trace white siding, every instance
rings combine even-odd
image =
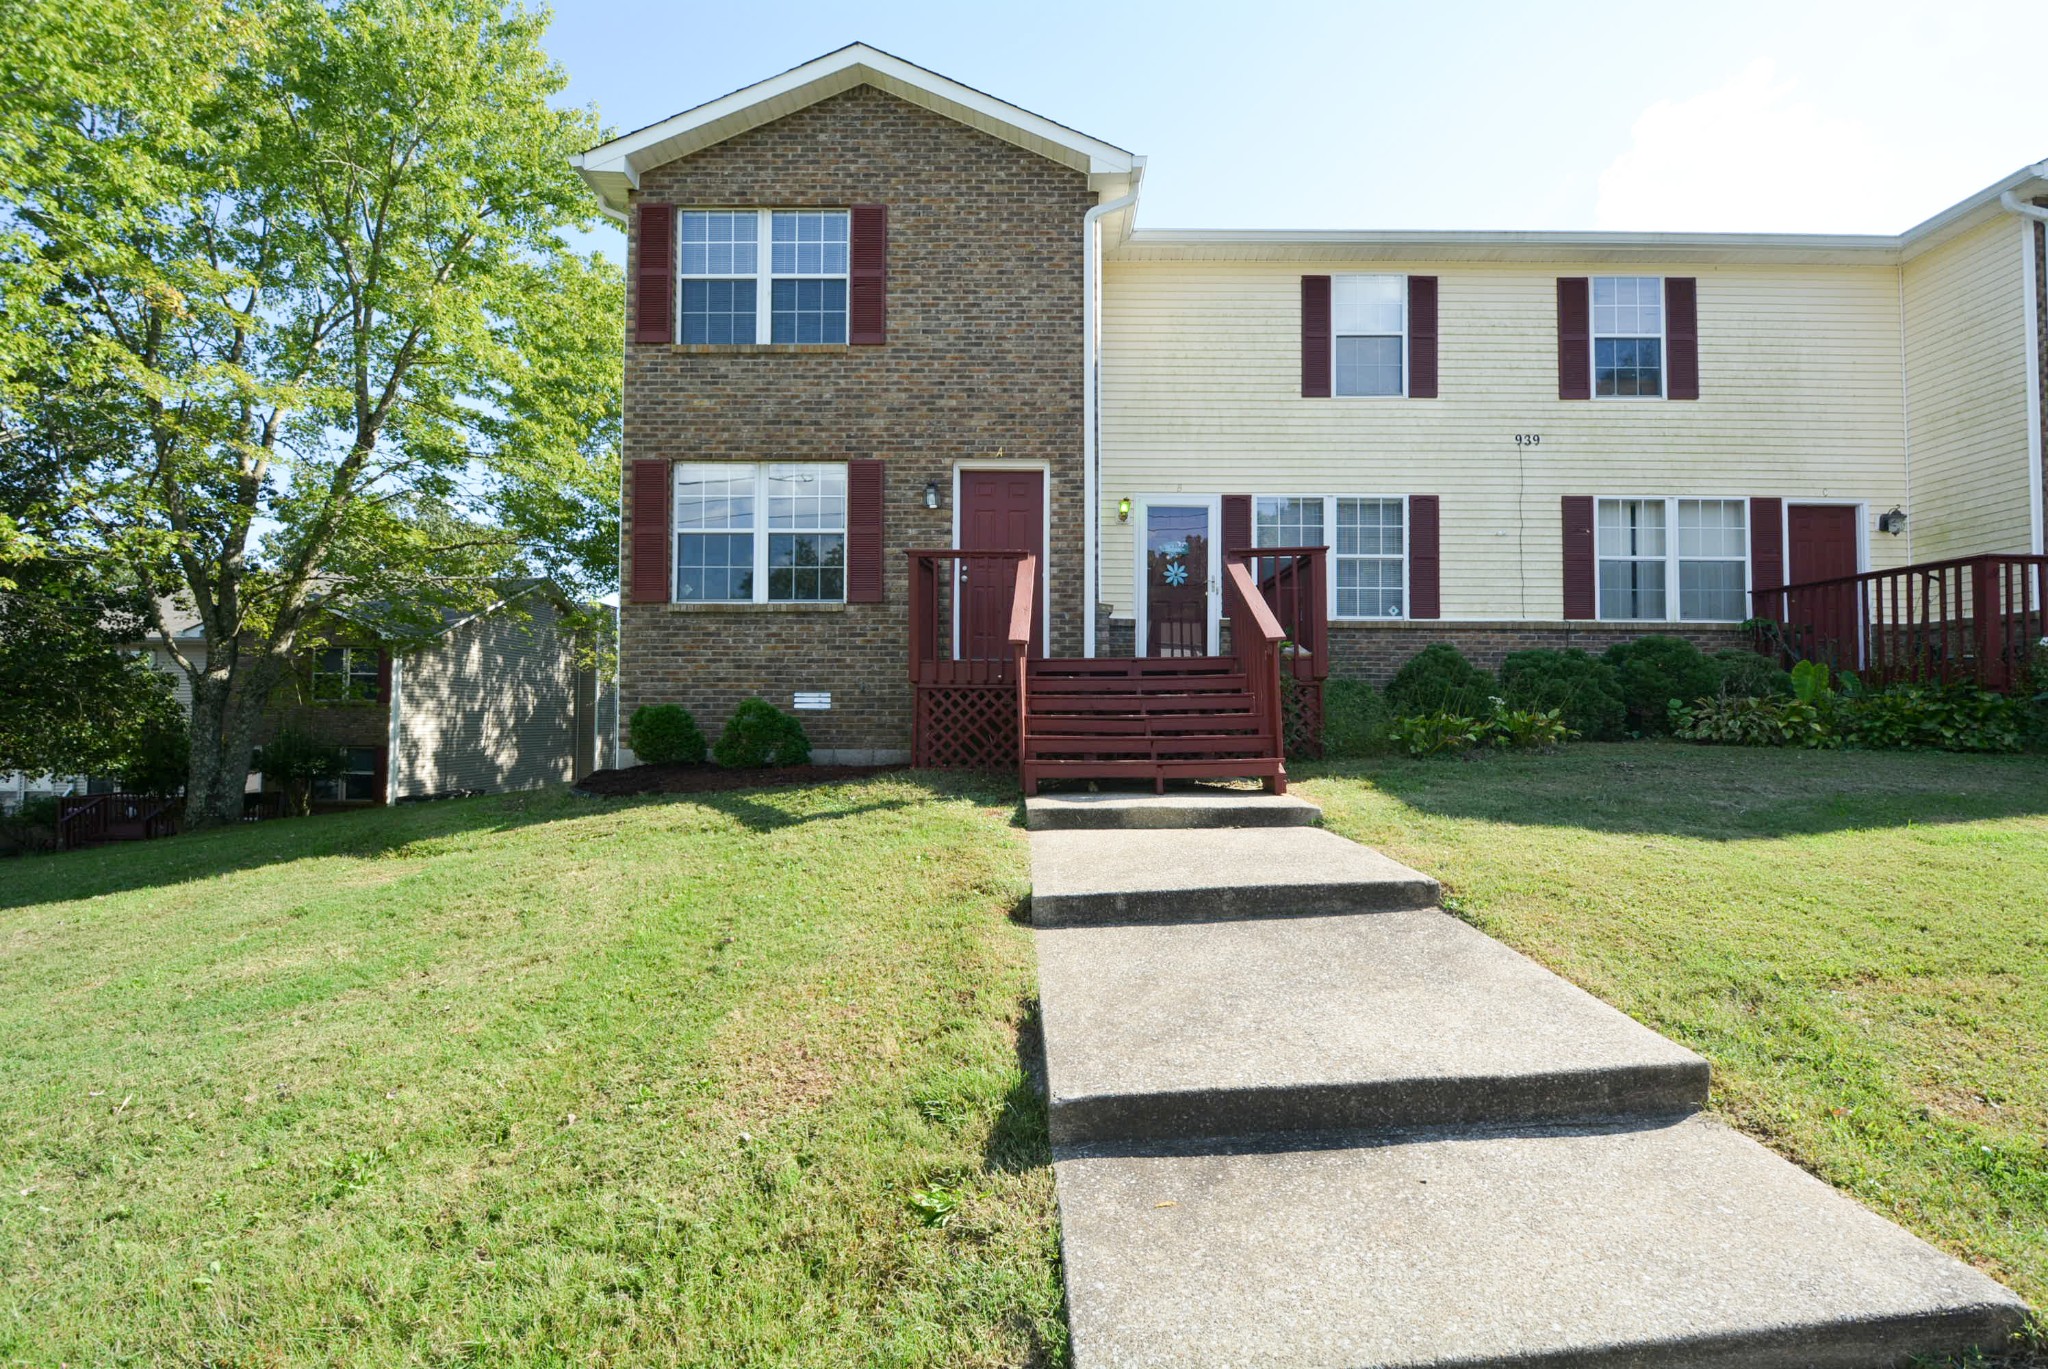
[[[2003,216],[1907,263],[1904,269],[1912,496],[1910,516],[1914,560],[1930,561],[1983,552],[2032,551],[2031,457],[2026,428],[2027,347],[2021,226],[2013,217]]]
[[[1120,617],[1132,611],[1132,528],[1115,522],[1119,497],[1169,493],[1436,494],[1442,498],[1442,593],[1445,618],[1555,620],[1562,614],[1560,496],[1567,494],[1725,495],[1868,501],[1870,516],[1906,499],[1897,267],[1670,265],[1654,273],[1698,277],[1701,395],[1698,401],[1560,401],[1557,397],[1556,278],[1608,273],[1577,264],[1112,261],[1106,265],[1103,376],[1103,597]],[[1299,396],[1299,276],[1361,269],[1439,276],[1440,399],[1303,399]],[[1871,544],[1880,565],[1903,561],[1904,546],[1885,537]],[[1515,433],[1541,434],[1541,447],[1517,452]]]

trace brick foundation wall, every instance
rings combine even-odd
[[[629,290],[624,397],[624,459],[832,461],[873,457],[886,461],[884,603],[823,606],[624,605],[620,618],[621,717],[645,702],[682,703],[713,738],[740,701],[757,695],[786,710],[796,689],[832,691],[832,711],[800,714],[816,749],[831,754],[908,748],[912,713],[907,671],[907,548],[951,546],[954,465],[973,461],[1043,463],[1049,468],[1051,652],[1080,655],[1082,615],[1082,220],[1096,199],[1082,174],[869,87],[858,87],[641,176],[640,199],[677,206],[839,208],[862,202],[888,205],[890,235],[886,344],[860,347],[713,348],[634,343]],[[943,492],[940,510],[922,507],[927,481]],[[629,244],[628,281],[637,267],[637,244]]]

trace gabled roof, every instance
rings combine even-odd
[[[608,212],[621,216],[642,171],[693,153],[855,87],[867,84],[1088,175],[1090,185],[1104,199],[1118,198],[1134,189],[1142,172],[1143,158],[867,45],[856,42],[778,75],[612,140],[571,158],[571,163],[596,191]]]

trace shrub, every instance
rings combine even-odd
[[[1530,650],[1509,654],[1500,669],[1500,693],[1507,704],[1520,709],[1557,711],[1568,728],[1580,736],[1594,740],[1611,740],[1622,736],[1627,715],[1616,669],[1580,649],[1562,651]]]
[[[338,747],[321,741],[297,728],[286,726],[279,729],[272,738],[255,753],[254,765],[259,774],[282,787],[287,807],[296,815],[303,816],[310,811],[313,781],[340,776],[346,764],[345,753]]]
[[[1874,749],[1928,748],[1955,751],[2007,752],[2021,749],[2026,704],[1966,683],[1948,686],[1903,684],[1877,691],[1848,694],[1837,701],[1834,708],[1835,727],[1849,745]]]
[[[1821,748],[1836,745],[1838,740],[1818,707],[1809,702],[1784,696],[1750,697],[1715,696],[1701,699],[1690,705],[1673,704],[1671,708],[1672,734],[1682,739],[1711,744]]]
[[[1324,683],[1323,755],[1328,759],[1341,759],[1369,756],[1385,751],[1391,715],[1384,699],[1371,685],[1362,680],[1331,678]]]
[[[1758,698],[1789,697],[1792,693],[1790,675],[1770,658],[1753,651],[1729,649],[1715,653],[1711,659],[1719,674],[1718,694],[1731,698]]]
[[[1565,722],[1559,709],[1540,710],[1511,708],[1505,700],[1497,697],[1491,700],[1492,711],[1481,723],[1481,738],[1488,745],[1502,749],[1524,750],[1551,749],[1579,734]]]
[[[26,797],[11,813],[0,813],[0,854],[51,850],[55,848],[61,808],[61,800],[54,796]]]
[[[1389,727],[1388,738],[1397,748],[1414,757],[1424,757],[1442,754],[1462,754],[1478,744],[1480,723],[1471,717],[1441,711],[1400,717]]]
[[[1671,700],[1687,704],[1717,692],[1720,677],[1716,667],[1691,641],[1673,635],[1650,635],[1610,647],[1604,655],[1605,661],[1616,669],[1630,727],[1642,735],[1661,735],[1669,730]]]
[[[635,710],[630,723],[630,746],[641,761],[650,764],[696,764],[704,761],[707,753],[706,739],[692,715],[678,704],[641,705]]]
[[[1491,674],[1472,665],[1454,646],[1446,643],[1431,644],[1407,662],[1385,688],[1387,707],[1398,717],[1442,712],[1475,717],[1488,709],[1488,699],[1499,691]]]
[[[756,697],[740,703],[712,751],[719,765],[728,768],[801,765],[809,762],[811,751],[810,743],[800,721]]]

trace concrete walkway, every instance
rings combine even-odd
[[[1301,799],[1219,791],[1202,794],[1045,796],[1028,801],[1041,999],[1069,1313],[1076,1369],[1366,1369],[1370,1366],[1876,1366],[2001,1344],[2025,1313],[2016,1296],[1703,1114],[1707,1062],[1437,909],[1436,881],[1313,826],[1320,813]]]

